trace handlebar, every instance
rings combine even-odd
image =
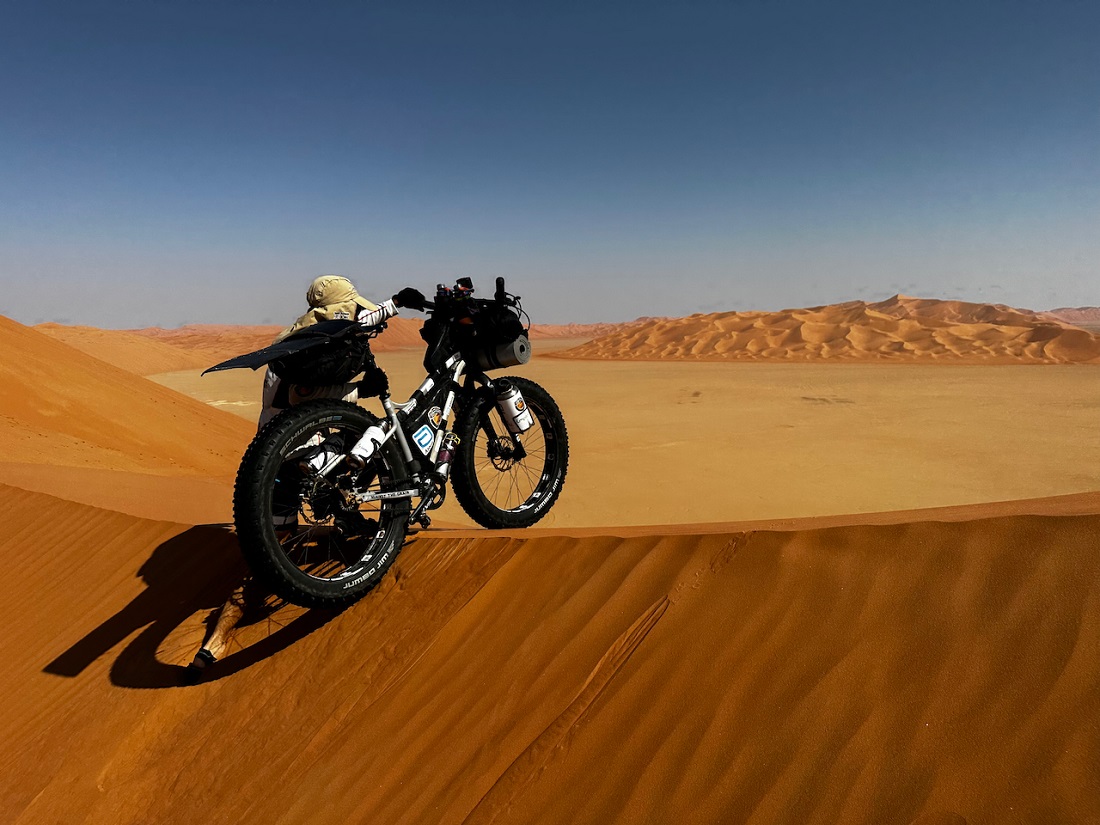
[[[498,303],[511,306],[517,306],[521,296],[512,296],[507,293],[505,287],[505,278],[498,276],[495,281],[495,291],[492,299]],[[425,300],[421,311],[433,311],[438,307],[438,302]],[[472,281],[467,278],[459,279],[458,286],[473,292]],[[437,294],[449,298],[452,291],[440,283]]]

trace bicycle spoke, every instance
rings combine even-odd
[[[336,468],[325,481],[304,475],[298,464],[309,449],[323,445],[342,451],[359,439],[359,433],[339,426],[323,427],[304,437],[300,444],[287,453],[291,458],[285,462],[276,481],[277,489],[295,490],[295,503],[272,503],[272,513],[279,520],[275,526],[294,515],[293,533],[279,543],[285,558],[302,572],[316,579],[326,580],[342,576],[372,555],[372,549],[378,540],[376,527],[384,518],[386,503],[369,503],[359,506],[349,506],[350,489],[355,483],[349,479],[350,468]],[[381,458],[365,471],[372,473],[369,483],[358,489],[381,491],[390,472]],[[342,471],[345,480],[339,480]]]

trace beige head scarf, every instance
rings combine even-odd
[[[360,308],[370,311],[378,309],[376,305],[360,296],[351,281],[341,275],[321,275],[313,281],[307,291],[306,296],[310,309],[276,337],[275,342],[281,341],[294,332],[322,321],[335,320],[354,320]]]

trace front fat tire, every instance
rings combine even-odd
[[[465,408],[455,424],[455,431],[461,441],[452,472],[452,485],[457,499],[468,516],[481,526],[492,529],[526,528],[540,521],[551,509],[560,494],[567,471],[569,454],[568,435],[564,418],[557,404],[547,391],[529,379],[510,376],[506,379],[519,390],[536,418],[536,425],[523,436],[541,431],[545,440],[545,465],[541,468],[530,468],[541,476],[531,495],[526,500],[509,508],[500,507],[492,501],[479,478],[477,470],[479,460],[483,462],[484,434],[481,428],[481,417],[495,409],[495,401],[488,391],[480,392]],[[500,423],[495,413],[491,417]]]
[[[238,472],[234,493],[234,520],[242,553],[254,577],[274,594],[291,603],[309,608],[342,608],[362,598],[384,575],[400,551],[406,534],[409,506],[407,500],[398,500],[378,522],[384,536],[373,550],[371,563],[348,584],[345,580],[318,579],[301,571],[282,550],[272,523],[272,489],[287,448],[310,429],[338,425],[360,433],[379,421],[371,413],[352,403],[329,399],[303,403],[282,412],[260,430],[247,449]],[[394,482],[406,479],[405,468],[391,439],[383,448],[382,456]]]

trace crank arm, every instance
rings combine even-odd
[[[425,513],[432,501],[432,496],[426,496],[421,499],[419,504],[409,516],[408,519],[408,524],[420,523],[422,527],[427,528],[430,524],[430,519]]]
[[[428,483],[419,492],[421,500],[408,517],[408,524],[419,523],[423,528],[427,528],[432,522],[425,512],[430,509],[435,509],[440,506],[445,498],[445,487]]]
[[[420,494],[419,490],[413,489],[384,492],[375,492],[357,493],[354,497],[359,504],[375,501],[400,499],[405,498],[412,498]]]

